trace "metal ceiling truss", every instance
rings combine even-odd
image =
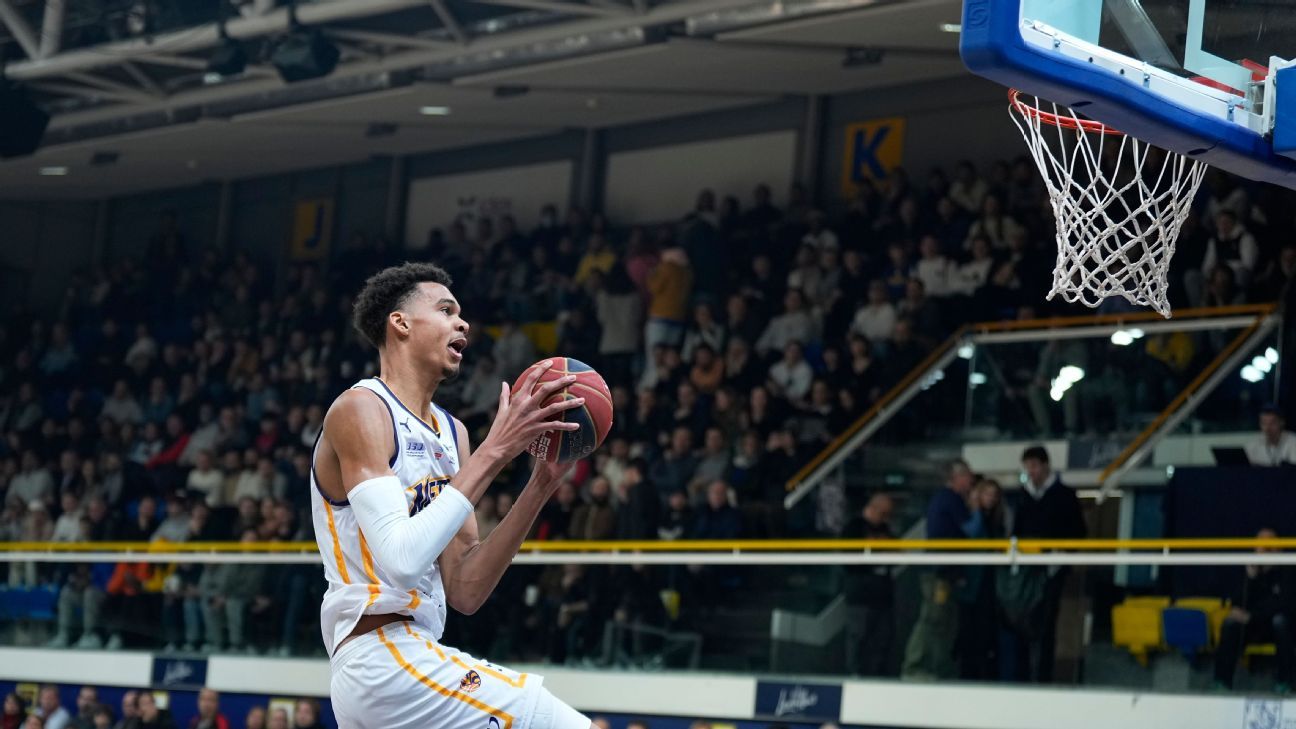
[[[0,0],[0,20],[28,57],[5,68],[8,79],[29,83],[34,90],[60,98],[46,143],[66,142],[112,134],[115,128],[138,130],[148,120],[203,118],[221,107],[277,108],[298,103],[303,92],[314,98],[332,98],[451,76],[602,52],[631,44],[649,43],[685,28],[688,34],[707,38],[712,30],[848,10],[875,4],[874,0],[337,0],[303,3],[295,12],[302,25],[321,28],[348,52],[330,77],[286,88],[272,68],[252,62],[240,76],[214,80],[206,71],[206,54],[223,41],[216,22],[126,40],[60,50],[65,0],[45,0],[42,31],[38,36],[10,0]],[[258,43],[288,31],[290,23],[286,7],[228,18],[227,37],[239,42]],[[420,12],[426,14],[423,27],[410,26]],[[519,8],[515,14],[498,8]]]

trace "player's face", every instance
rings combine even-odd
[[[429,282],[419,283],[419,295],[410,297],[400,311],[408,323],[410,342],[415,351],[423,355],[427,365],[440,371],[446,379],[458,374],[467,342],[466,334],[470,326],[461,318],[460,305],[445,285]]]

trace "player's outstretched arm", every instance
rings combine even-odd
[[[538,462],[530,480],[509,512],[484,541],[480,541],[476,519],[470,517],[440,558],[439,562],[448,605],[462,614],[473,614],[488,598],[519,549],[543,507],[557,489],[564,475],[574,464],[565,464]],[[455,419],[458,438],[465,455],[471,450],[466,428]]]

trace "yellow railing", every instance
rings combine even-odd
[[[1023,539],[955,540],[867,540],[851,539],[622,541],[544,541],[523,543],[520,552],[590,553],[595,552],[749,552],[908,551],[960,552],[1014,550],[1020,553],[1035,553],[1049,551],[1101,552],[1107,551],[1164,552],[1189,551],[1296,550],[1296,538],[1263,539],[1245,538],[1187,538],[1183,539],[1096,539],[1074,540]],[[292,553],[313,552],[318,547],[310,542],[243,543],[231,542],[154,543],[138,542],[0,542],[0,553],[13,552],[102,553],[106,552],[165,553]]]

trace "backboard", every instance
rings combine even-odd
[[[1143,141],[1246,177],[1296,188],[1296,67],[1288,63],[1296,57],[1296,3],[1289,0],[964,0],[960,53],[969,70],[1002,84],[1067,107]]]

